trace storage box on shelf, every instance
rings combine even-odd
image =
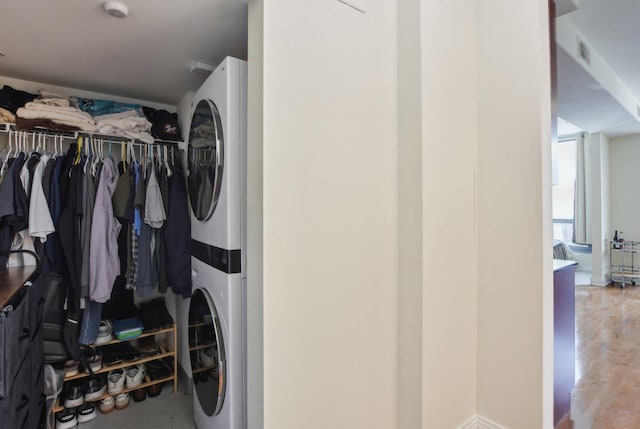
[[[619,283],[621,288],[625,287],[628,282],[635,286],[640,276],[640,265],[638,259],[640,252],[640,242],[636,241],[626,241],[622,242],[616,241],[610,241],[610,272],[612,282]]]
[[[160,379],[152,380],[148,373],[145,377],[145,381],[142,384],[131,389],[125,387],[124,392],[128,392],[157,384],[173,381],[173,391],[176,392],[178,387],[177,370],[177,355],[174,347],[177,343],[177,331],[175,323],[171,327],[153,331],[145,332],[139,336],[134,338],[123,340],[119,340],[115,339],[107,343],[95,346],[94,347],[98,349],[107,345],[128,342],[151,336],[156,336],[164,334],[164,339],[155,341],[160,349],[159,353],[149,356],[144,356],[138,359],[121,363],[110,365],[105,365],[99,370],[94,372],[94,374],[102,374],[117,369],[125,368],[139,364],[171,357],[173,361],[173,367],[171,376]],[[90,376],[90,374],[83,372],[74,375],[65,377],[64,381],[65,383]],[[62,395],[60,394],[53,412],[61,412],[64,408],[61,403]],[[105,394],[101,399],[109,395]]]

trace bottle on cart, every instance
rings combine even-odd
[[[613,248],[615,249],[619,249],[620,247],[619,245],[618,232],[616,229],[614,234],[613,241]]]
[[[624,246],[624,244],[623,231],[620,231],[619,240],[619,248],[623,248]]]

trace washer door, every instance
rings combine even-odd
[[[217,415],[221,410],[225,398],[226,386],[226,362],[225,349],[221,326],[217,310],[208,292],[198,287],[192,295],[189,312],[189,345],[192,374],[197,397],[204,412],[209,416]]]
[[[189,197],[194,216],[201,221],[206,221],[212,216],[216,208],[220,194],[223,176],[224,158],[224,141],[222,121],[217,107],[211,100],[200,100],[193,114],[189,136],[188,151],[188,167],[189,171],[188,182]]]

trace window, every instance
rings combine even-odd
[[[567,242],[572,242],[573,232],[574,202],[574,197],[576,173],[576,139],[564,139],[553,145],[552,150],[553,175],[552,198],[553,228],[553,238]]]

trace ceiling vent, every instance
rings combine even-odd
[[[577,39],[578,47],[578,55],[586,64],[590,65],[590,52],[589,48],[584,41],[579,38]]]

